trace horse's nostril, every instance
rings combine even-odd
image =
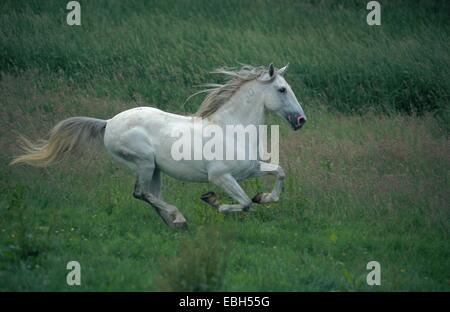
[[[291,113],[293,114],[288,114],[286,117],[289,122],[294,129],[294,130],[298,130],[299,129],[305,124],[306,120],[306,118],[302,115],[298,113]]]
[[[298,116],[297,118],[297,122],[299,125],[303,125],[306,121],[306,118],[302,116]]]

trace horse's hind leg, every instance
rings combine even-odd
[[[145,165],[138,165],[138,175],[133,195],[136,198],[144,201],[152,205],[160,216],[165,222],[168,225],[173,228],[183,229],[187,227],[187,223],[184,217],[176,207],[163,201],[160,195],[160,176],[159,169],[153,164],[149,163]]]
[[[161,177],[160,170],[159,168],[155,166],[152,177],[150,184],[149,182],[148,190],[150,193],[154,195],[161,200],[164,198],[162,198],[161,189]],[[139,179],[136,180],[136,181],[134,193],[139,192],[140,190],[141,184],[139,183]]]
[[[144,201],[152,205],[161,217],[170,227],[177,228],[186,228],[186,220],[176,207],[163,201],[160,194],[160,172],[156,165],[153,147],[146,133],[139,128],[133,128],[121,134],[116,140],[107,145],[107,148],[114,158],[120,162],[126,165],[137,173],[137,179],[133,193],[134,197]]]
[[[150,192],[156,196],[161,200],[163,200],[163,198],[161,192],[161,176],[160,169],[157,167],[155,167],[155,169],[153,173],[152,179],[150,187]]]
[[[161,200],[153,194],[149,193],[144,193],[140,195],[135,197],[144,201],[152,205],[160,216],[165,222],[168,225],[173,228],[181,229],[185,229],[187,227],[187,223],[184,217],[178,210],[175,206],[169,204]]]

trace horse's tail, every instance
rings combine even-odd
[[[107,121],[88,117],[71,117],[60,122],[50,131],[49,140],[41,140],[35,143],[30,142],[29,140],[22,136],[19,137],[24,154],[16,157],[12,160],[11,165],[15,164],[24,163],[35,166],[44,167],[48,166],[61,159],[66,155],[78,149],[86,143],[94,142],[98,143],[102,142]]]

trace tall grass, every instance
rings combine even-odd
[[[65,24],[65,1],[2,1],[0,24],[0,70],[15,73],[36,69],[55,79],[64,79],[73,84],[90,90],[97,96],[108,96],[122,100],[141,98],[147,102],[167,109],[192,112],[199,103],[194,101],[186,107],[182,106],[183,101],[192,91],[192,86],[204,82],[206,72],[218,66],[232,66],[240,62],[260,65],[274,62],[279,66],[289,62],[291,66],[289,80],[301,98],[307,96],[321,99],[330,107],[343,112],[363,112],[370,108],[384,112],[395,111],[417,112],[434,111],[445,120],[448,116],[449,84],[449,3],[445,1],[382,1],[382,26],[367,26],[366,21],[366,1],[255,1],[206,1],[200,0],[180,1],[82,1],[82,27],[70,27]]]
[[[227,229],[222,229],[216,225],[210,225],[199,232],[193,237],[181,239],[177,255],[168,259],[163,259],[161,265],[161,270],[155,281],[159,290],[164,291],[218,291],[223,289],[228,257],[231,247],[231,241],[232,237]]]

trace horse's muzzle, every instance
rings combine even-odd
[[[287,118],[292,127],[295,131],[300,129],[306,122],[306,118],[303,115],[296,113],[292,114],[288,114]]]

